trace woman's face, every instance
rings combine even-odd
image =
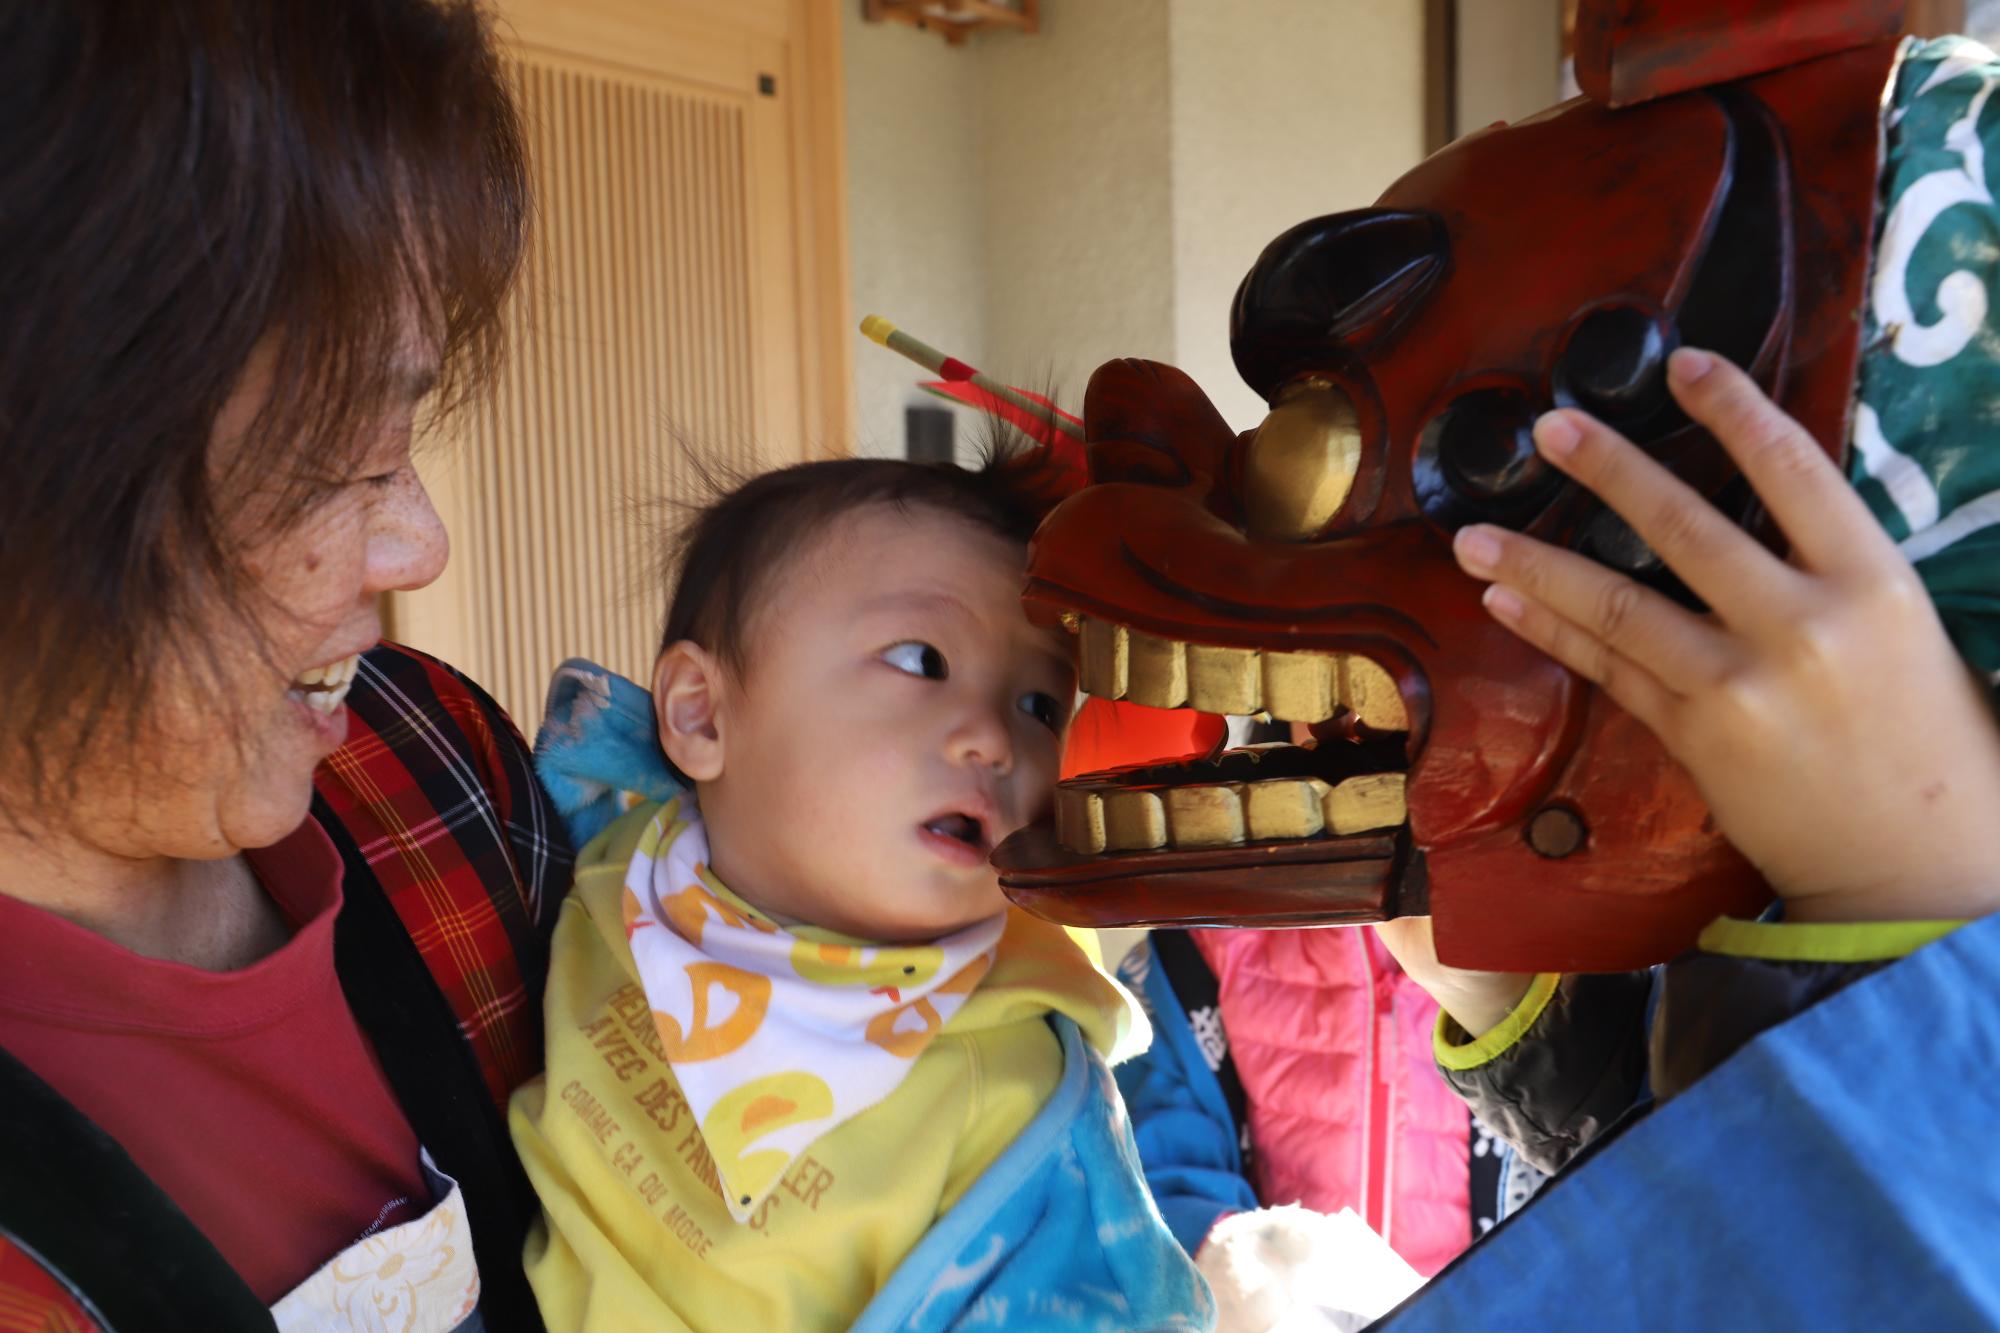
[[[212,858],[271,844],[297,828],[308,811],[313,771],[344,740],[349,722],[343,701],[359,655],[379,641],[379,595],[423,586],[439,576],[448,554],[446,534],[411,461],[411,432],[418,403],[434,377],[432,360],[413,352],[350,467],[299,520],[275,532],[259,520],[275,494],[253,491],[224,512],[224,535],[247,575],[249,620],[220,606],[187,639],[214,649],[215,674],[166,663],[158,696],[140,726],[135,754],[114,741],[102,746],[87,765],[74,827],[101,850],[128,857]],[[216,474],[246,475],[231,468],[256,444],[245,433],[271,389],[269,348],[254,357],[216,422],[213,452]]]

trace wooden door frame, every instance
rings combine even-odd
[[[1424,152],[1428,155],[1436,152],[1457,137],[1457,0],[1424,0],[1423,40]]]
[[[793,0],[802,41],[794,48],[798,96],[792,101],[797,143],[803,147],[796,164],[800,218],[800,292],[811,308],[801,312],[802,326],[813,330],[802,350],[802,370],[808,389],[806,419],[814,436],[807,445],[824,452],[851,453],[856,433],[853,357],[856,335],[852,303],[842,30],[838,0]]]
[[[1458,54],[1458,0],[1424,0],[1424,92],[1426,153],[1434,153],[1458,135],[1456,95]],[[1906,0],[1903,33],[1927,36],[1964,32],[1968,0]]]
[[[1967,0],[1908,0],[1903,28],[1904,33],[1922,36],[1934,36],[1964,32],[1967,11]]]

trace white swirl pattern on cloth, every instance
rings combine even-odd
[[[795,1159],[825,1134],[890,1096],[991,967],[1006,921],[1004,912],[929,944],[880,946],[806,928],[781,928],[724,888],[709,872],[707,839],[692,802],[684,798],[662,807],[639,842],[625,880],[624,916],[628,944],[668,1062],[698,1125],[734,1219],[746,1222]]]
[[[435,1168],[426,1151],[422,1166],[438,1202],[423,1216],[371,1234],[349,1246],[271,1308],[279,1333],[453,1333],[475,1315],[481,1285],[459,1184]]]

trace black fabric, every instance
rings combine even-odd
[[[1155,957],[1196,1034],[1197,1042],[1207,1059],[1220,1061],[1214,1072],[1234,1124],[1242,1160],[1242,1174],[1250,1175],[1253,1152],[1248,1131],[1248,1100],[1229,1045],[1220,1005],[1219,982],[1186,930],[1154,930],[1147,936]],[[1221,1038],[1219,1044],[1204,1041],[1203,1024],[1213,1023],[1213,1033]]]
[[[1659,1003],[1648,1027],[1651,972],[1565,976],[1543,1014],[1511,1048],[1475,1070],[1442,1072],[1478,1118],[1511,1142],[1533,1167],[1552,1174],[1571,1164],[1577,1153],[1637,1105],[1678,1095],[1755,1037],[1891,961],[1844,964],[1779,961],[1694,951],[1661,968]]]
[[[365,859],[329,807],[316,796],[313,813],[332,839],[344,862],[344,906],[335,926],[335,964],[348,1004],[370,1041],[407,1119],[439,1168],[460,1183],[481,1280],[480,1310],[487,1333],[539,1333],[543,1325],[522,1265],[522,1246],[537,1205],[504,1123],[453,1012]]]
[[[1470,1239],[1476,1241],[1503,1216],[1506,1154],[1495,1135],[1468,1112],[1468,1218]]]
[[[501,706],[476,683],[443,662],[405,646],[385,643],[364,655],[367,668],[346,700],[348,709],[393,752],[416,783],[430,809],[441,813],[465,810],[469,796],[482,789],[493,802],[493,817],[500,818],[498,793],[512,793],[514,810],[503,827],[505,843],[483,837],[459,840],[474,869],[487,884],[508,883],[509,891],[489,893],[496,919],[505,930],[527,994],[538,1001],[545,988],[552,936],[570,883],[573,856],[563,824],[534,774],[532,751]],[[452,711],[442,706],[432,671],[444,672],[480,707],[495,735],[491,755],[500,772],[491,784],[480,776],[474,754],[481,748]],[[511,864],[492,859],[511,854]],[[523,883],[514,889],[516,872]]]
[[[1661,998],[1651,1035],[1650,1068],[1654,1095],[1661,1100],[1678,1094],[1721,1063],[1751,1039],[1859,979],[1887,966],[1891,960],[1844,964],[1766,960],[1697,952],[1685,955],[1665,967]]]
[[[1537,1169],[1552,1175],[1640,1100],[1646,1085],[1647,1008],[1652,974],[1643,972],[1567,975],[1528,1033],[1507,1050],[1474,1070],[1441,1071],[1479,1120],[1513,1144],[1522,1157]]]
[[[573,879],[575,849],[570,844],[568,830],[535,770],[532,746],[498,702],[477,683],[452,668],[445,667],[484,711],[500,739],[495,748],[508,790],[514,793],[515,812],[505,821],[504,833],[522,877],[530,881],[523,890],[533,902],[532,942],[510,935],[527,994],[539,999],[544,993],[551,960],[553,936]]]
[[[0,1230],[38,1258],[108,1330],[274,1330],[272,1316],[214,1246],[115,1141],[18,1060],[0,1050]]]

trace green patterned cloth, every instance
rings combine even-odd
[[[1948,37],[1905,44],[1884,111],[1885,146],[1876,255],[1868,297],[1851,435],[1850,479],[1922,577],[1955,644],[1973,666],[2000,680],[2000,442],[1990,438],[2000,427],[2000,335],[1993,318],[2000,290],[2000,221],[1987,154],[2000,138],[2000,56],[1967,38]]]

